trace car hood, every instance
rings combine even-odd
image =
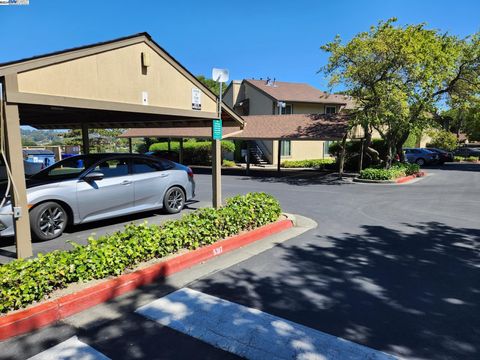
[[[45,185],[58,186],[58,184],[62,181],[54,181],[50,180],[46,181],[47,180],[33,179],[26,179],[26,188],[29,189]],[[8,185],[6,180],[2,180],[0,183],[0,197],[3,197],[5,193],[6,195],[7,185]]]

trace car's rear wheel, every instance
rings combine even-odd
[[[185,194],[180,187],[174,186],[167,190],[165,194],[163,203],[164,207],[164,210],[168,213],[172,214],[180,212],[183,208],[185,204]]]
[[[63,232],[67,226],[68,218],[67,212],[65,210],[58,202],[45,202],[33,208],[30,212],[31,231],[35,238],[39,240],[50,240],[59,237]]]
[[[420,158],[415,161],[417,165],[421,166],[425,165],[425,160],[422,158]]]

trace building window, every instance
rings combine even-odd
[[[281,108],[281,113],[285,115],[286,114],[292,114],[292,106],[291,104],[287,104],[285,107]]]
[[[289,140],[282,140],[281,143],[281,156],[291,156],[291,141]]]
[[[336,112],[336,106],[326,106],[325,109],[325,113],[328,114],[335,114]]]

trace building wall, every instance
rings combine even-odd
[[[233,83],[225,94],[226,104],[232,107],[237,103],[247,98],[250,100],[250,110],[249,115],[266,115],[278,113],[278,108],[272,99],[248,84]],[[325,142],[316,140],[303,140],[301,141],[291,141],[291,156],[282,156],[280,161],[289,160],[295,160],[318,159],[328,157],[329,153],[324,153]],[[295,114],[321,114],[325,113],[325,104],[306,103],[294,102],[286,102],[292,105],[292,112]],[[278,141],[257,141],[259,144],[269,150],[265,154],[269,162],[273,164],[278,164]],[[336,112],[341,111],[340,105],[336,105]]]
[[[301,103],[292,103],[293,107],[292,108],[293,113],[296,114],[323,114],[325,111],[325,105],[323,104]]]
[[[249,100],[250,105],[249,106],[249,115],[270,115],[274,114],[273,109],[274,111],[274,103],[272,99],[264,94],[258,90],[250,86],[245,86],[244,91],[244,98]],[[239,95],[238,101],[242,100]]]
[[[192,88],[196,87],[188,78],[170,64],[146,43],[140,43],[93,55],[25,72],[18,75],[18,81],[19,91],[23,92],[118,102],[133,104],[142,104],[142,92],[148,91],[148,104],[154,106],[190,110],[192,109]],[[216,101],[202,91],[201,96],[202,112],[216,112]],[[149,55],[151,64],[146,70],[142,67],[141,58],[142,51]]]

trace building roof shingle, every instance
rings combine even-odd
[[[275,81],[276,82],[270,81],[268,85],[266,80],[243,80],[278,101],[304,102],[313,103],[338,104],[348,105],[351,101],[351,99],[348,95],[330,94],[325,92],[305,83],[299,83]]]
[[[290,115],[265,115],[245,116],[242,118],[246,121],[246,125],[243,131],[239,133],[239,128],[233,127],[223,127],[223,135],[231,139],[268,140],[286,139],[297,140],[339,140],[344,136],[348,129],[348,119],[347,115],[341,114],[334,114],[330,115],[320,114],[294,114]],[[195,138],[211,138],[211,130],[208,128],[182,128],[140,128],[130,129],[120,136],[125,138],[134,137]]]

